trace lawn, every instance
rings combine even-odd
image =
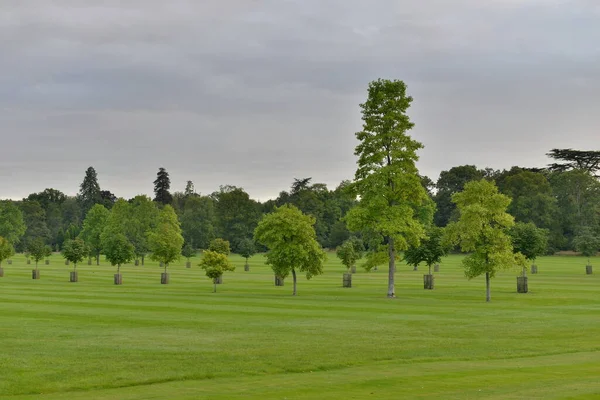
[[[492,280],[492,303],[485,303],[485,279],[465,279],[457,256],[446,257],[436,278],[434,291],[423,291],[423,266],[418,272],[402,264],[396,276],[398,299],[386,299],[387,267],[370,273],[360,270],[353,276],[353,288],[341,288],[343,268],[331,253],[324,274],[309,281],[300,277],[297,297],[291,297],[291,276],[282,287],[275,287],[272,272],[258,255],[250,260],[251,270],[244,273],[242,258],[232,256],[237,271],[226,274],[216,294],[195,260],[191,269],[184,268],[185,259],[170,267],[171,284],[160,285],[160,268],[153,262],[143,267],[123,266],[123,286],[112,285],[113,268],[104,263],[100,266],[79,265],[79,283],[68,283],[70,267],[56,254],[49,265],[40,265],[41,279],[34,281],[23,256],[15,256],[12,266],[4,263],[5,277],[0,279],[0,398],[13,400],[68,399],[385,399],[600,399],[600,258],[593,259],[596,275],[585,275],[585,258],[564,256],[538,258],[539,274],[529,276],[529,294],[516,294],[516,271],[505,271]]]

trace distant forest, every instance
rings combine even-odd
[[[528,168],[515,166],[508,170],[480,169],[473,165],[461,165],[441,172],[437,183],[422,175],[422,183],[437,206],[433,223],[442,228],[458,217],[451,195],[461,191],[467,182],[484,179],[494,181],[501,192],[513,199],[508,210],[517,222],[533,222],[537,227],[547,229],[549,234],[548,254],[563,250],[574,250],[573,239],[583,229],[600,236],[600,182],[597,175],[600,168],[600,151],[584,151],[568,149],[553,149],[548,154],[556,162],[543,168]],[[174,208],[179,218],[185,242],[197,249],[205,249],[211,240],[218,237],[226,239],[231,243],[232,251],[237,252],[244,239],[252,239],[254,230],[263,215],[284,204],[292,204],[316,219],[315,229],[319,243],[325,248],[336,248],[353,234],[360,236],[360,232],[349,232],[343,218],[356,203],[356,199],[344,189],[350,182],[342,181],[334,190],[321,183],[313,183],[312,178],[294,179],[289,190],[281,192],[277,198],[262,203],[253,199],[240,187],[226,185],[210,195],[197,194],[192,181],[188,181],[184,191],[171,192],[170,177],[165,168],[160,168],[157,174],[153,199],[143,195],[127,200],[135,213],[135,208],[150,204],[157,209],[169,203]],[[94,168],[90,167],[86,172],[78,194],[70,196],[51,188],[32,194],[20,201],[5,200],[0,202],[0,236],[9,237],[15,234],[15,224],[23,223],[23,233],[12,239],[17,251],[24,251],[28,240],[41,237],[58,252],[66,240],[78,237],[82,231],[87,213],[94,205],[99,204],[110,210],[117,201],[117,195],[101,188]]]

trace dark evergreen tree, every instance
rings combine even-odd
[[[154,190],[155,196],[154,201],[165,205],[172,203],[173,198],[170,192],[170,180],[168,172],[164,168],[160,167],[158,172],[156,180],[154,182]]]
[[[101,192],[97,177],[97,174],[94,168],[90,166],[86,171],[84,179],[80,186],[79,199],[82,207],[83,215],[91,208],[92,208],[94,204],[102,202]]]

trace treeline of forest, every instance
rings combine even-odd
[[[442,172],[436,182],[422,175],[421,181],[436,205],[434,224],[442,228],[459,217],[451,195],[462,191],[467,182],[484,179],[494,181],[501,192],[512,199],[508,212],[519,222],[533,222],[537,227],[548,229],[548,253],[564,250],[574,250],[573,240],[583,229],[600,235],[600,182],[596,175],[600,167],[600,152],[565,149],[554,149],[548,155],[557,161],[544,168],[514,167],[508,170],[480,169],[472,165],[457,166]],[[336,248],[352,235],[343,218],[356,203],[356,198],[345,189],[351,182],[343,181],[334,190],[321,183],[313,183],[311,178],[294,179],[289,190],[281,192],[277,198],[264,202],[255,201],[240,187],[226,185],[210,195],[197,194],[192,181],[188,181],[184,190],[171,192],[170,174],[160,167],[155,182],[154,199],[144,195],[119,200],[125,214],[135,218],[137,223],[149,229],[159,209],[168,204],[175,208],[186,244],[196,249],[206,249],[210,241],[218,237],[230,241],[232,252],[239,252],[239,246],[246,239],[252,239],[254,230],[263,215],[284,204],[291,204],[315,218],[315,230],[319,244],[325,248]],[[78,195],[70,196],[51,188],[32,194],[20,201],[5,200],[0,202],[0,235],[16,245],[16,251],[24,251],[29,240],[40,237],[57,252],[66,240],[88,235],[95,219],[107,218],[96,204],[110,211],[119,201],[116,195],[100,187],[95,169],[91,167],[86,170]]]

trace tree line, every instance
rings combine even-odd
[[[0,236],[16,247],[17,251],[26,251],[33,241],[42,242],[59,251],[71,240],[81,238],[97,262],[106,245],[107,227],[119,225],[119,231],[131,245],[135,258],[142,260],[151,250],[148,241],[165,212],[181,229],[182,241],[178,251],[204,249],[217,237],[229,241],[232,252],[241,253],[250,243],[258,245],[258,250],[270,250],[270,257],[276,256],[268,246],[272,239],[255,240],[260,221],[285,207],[290,207],[309,217],[313,227],[315,242],[322,248],[337,248],[350,239],[359,239],[366,250],[366,269],[389,263],[388,296],[394,297],[394,275],[396,262],[403,253],[427,243],[435,229],[449,227],[442,236],[453,249],[478,254],[482,247],[495,245],[498,250],[507,243],[508,231],[514,223],[529,224],[545,234],[544,252],[551,253],[561,250],[579,250],[596,242],[600,232],[600,185],[597,174],[600,167],[600,152],[553,148],[548,154],[555,162],[543,168],[513,167],[507,170],[481,169],[471,165],[461,165],[442,172],[436,182],[420,174],[415,164],[423,145],[407,134],[414,126],[407,113],[413,98],[407,95],[405,82],[380,79],[369,84],[367,100],[362,105],[363,129],[355,134],[359,143],[354,151],[358,159],[354,180],[341,182],[334,190],[321,183],[312,183],[312,178],[294,179],[290,189],[282,191],[277,198],[262,203],[250,198],[243,188],[227,185],[208,195],[196,193],[193,182],[188,180],[184,191],[171,192],[171,179],[165,168],[160,168],[154,182],[154,199],[144,195],[123,199],[100,187],[95,169],[88,167],[76,197],[50,188],[18,201],[0,201]],[[481,241],[466,237],[468,231],[452,228],[457,226],[470,227],[462,217],[469,215],[486,225],[486,217],[470,209],[476,206],[482,208],[489,199],[487,215],[497,214],[505,222],[491,221],[489,227],[496,237]],[[475,194],[479,182],[486,182],[494,188],[479,187],[479,199],[467,207],[464,194],[470,186]],[[485,264],[491,265],[490,253],[481,253]],[[481,273],[482,263],[470,270]],[[310,274],[320,272],[316,266]]]

